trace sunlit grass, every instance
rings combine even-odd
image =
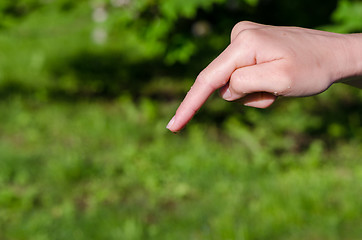
[[[247,145],[244,141],[253,141],[253,131],[231,122],[235,136],[224,136],[221,143],[212,133],[212,127],[207,127],[196,122],[180,135],[170,134],[164,127],[168,119],[164,112],[155,110],[159,105],[149,100],[136,104],[126,98],[111,102],[47,103],[35,100],[17,98],[1,102],[0,181],[0,226],[2,239],[26,239],[31,235],[33,239],[62,239],[66,238],[91,239],[186,239],[263,239],[267,238],[284,239],[337,239],[354,239],[362,234],[359,227],[362,222],[362,206],[359,200],[362,187],[362,167],[352,157],[344,159],[345,164],[324,156],[326,150],[317,141],[302,153],[285,153],[278,156],[270,154],[273,144]],[[355,156],[361,156],[360,149],[354,149]],[[273,140],[273,130],[268,131]]]

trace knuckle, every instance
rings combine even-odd
[[[241,32],[255,25],[253,22],[247,21],[241,21],[234,25],[234,27],[232,29],[231,34],[231,38],[234,39],[235,39],[236,36]]]
[[[229,84],[229,88],[234,92],[238,94],[243,94],[245,90],[249,80],[246,78],[244,74],[233,74],[230,80]]]
[[[207,84],[207,79],[209,78],[205,75],[207,75],[205,71],[203,71],[205,70],[201,71],[198,75],[196,79],[196,82],[201,85],[203,85]]]
[[[262,30],[258,29],[246,29],[242,31],[235,37],[234,42],[235,40],[237,44],[249,44],[247,45],[253,44],[257,44],[263,41],[264,37],[264,33]]]
[[[236,31],[240,31],[246,28],[251,26],[252,24],[251,22],[247,21],[241,21],[236,24],[235,25],[232,30],[232,32]]]
[[[214,89],[214,88],[213,84],[214,85],[210,80],[211,79],[208,73],[205,70],[201,71],[197,77],[197,84],[203,87]]]
[[[225,73],[222,71],[215,69],[209,69],[207,68],[202,71],[201,71],[197,77],[196,82],[199,85],[204,88],[207,88],[213,91],[225,85],[225,84],[230,80],[224,77]]]

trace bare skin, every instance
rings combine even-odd
[[[245,105],[258,108],[265,108],[269,106],[276,100],[277,96],[297,97],[310,96],[323,92],[336,82],[342,82],[362,88],[362,34],[339,34],[309,29],[293,27],[277,27],[248,22],[239,22],[233,29],[231,35],[231,42],[227,48],[200,73],[195,82],[167,126],[170,131],[178,132],[186,125],[214,91],[220,89],[221,96],[228,101],[241,100]]]

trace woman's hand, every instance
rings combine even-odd
[[[362,44],[361,35],[346,35],[308,29],[292,27],[279,27],[263,25],[250,22],[240,22],[233,29],[231,35],[231,44],[199,74],[196,80],[167,127],[171,131],[176,132],[182,129],[215,90],[220,89],[221,96],[227,101],[241,100],[245,105],[260,108],[266,108],[274,102],[277,96],[291,96],[295,97],[315,95],[322,92],[335,82],[346,77],[362,75]]]

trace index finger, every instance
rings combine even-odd
[[[175,115],[171,120],[167,126],[170,131],[175,132],[179,131],[186,125],[214,91],[225,85],[229,80],[231,75],[236,69],[240,67],[254,65],[255,63],[255,54],[247,48],[242,50],[233,42],[224,51],[201,72],[198,76],[193,85],[178,108]]]

